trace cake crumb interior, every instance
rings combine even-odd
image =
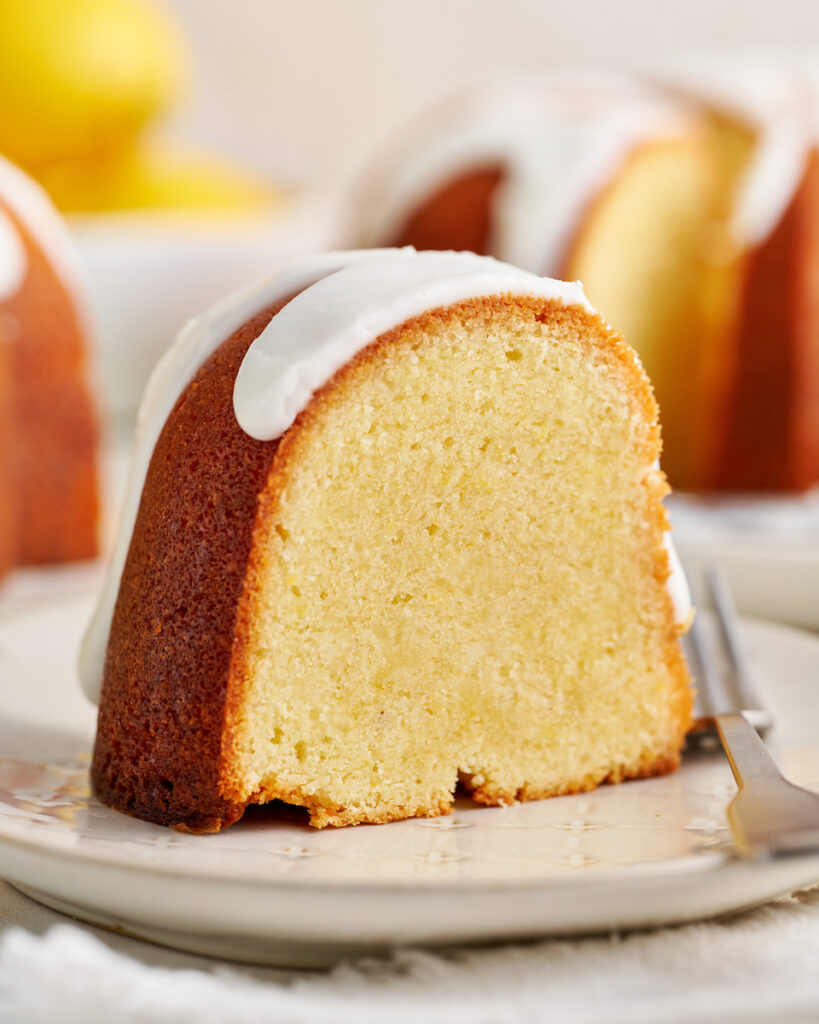
[[[717,354],[722,352],[731,320],[736,255],[729,246],[726,210],[720,208],[729,189],[719,166],[708,134],[667,140],[641,146],[631,156],[627,171],[614,179],[596,202],[574,242],[564,272],[567,277],[581,279],[591,300],[636,349],[656,389],[668,451],[663,466],[676,487],[693,487],[702,481],[720,398],[712,364]],[[698,416],[691,417],[691,404],[698,402]]]
[[[261,801],[277,798],[306,806],[316,827],[448,812],[459,777],[481,803],[501,804],[587,789],[596,784],[673,769],[691,705],[667,588],[668,560],[662,544],[664,478],[653,467],[660,446],[653,399],[639,365],[597,319],[575,308],[483,300],[424,315],[383,338],[352,361],[311,403],[279,446],[255,530],[251,573],[238,613],[247,630],[231,666],[222,788],[234,799]]]

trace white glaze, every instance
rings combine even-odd
[[[730,226],[731,234],[740,246],[761,244],[774,231],[786,212],[805,174],[813,140],[804,120],[801,107],[789,105],[775,118],[761,126],[761,133],[750,165],[743,178]]]
[[[490,248],[501,259],[538,273],[558,273],[568,244],[584,212],[636,147],[649,139],[676,137],[696,129],[688,107],[624,76],[579,73],[478,92],[441,120],[437,135],[428,127],[400,153],[378,189],[367,197],[371,221],[365,231],[371,242],[394,236],[414,209],[445,183],[476,167],[501,164],[505,177],[493,201]]]
[[[85,295],[85,274],[77,256],[74,244],[67,227],[42,188],[15,165],[0,156],[0,199],[25,226],[49,260],[60,281],[73,299],[86,336],[91,335],[91,319]]]
[[[202,316],[188,323],[152,374],[139,415],[134,450],[118,537],[100,599],[82,644],[79,673],[88,698],[98,701],[112,617],[149,463],[158,437],[178,397],[207,358],[244,323],[270,305],[304,288],[271,322],[249,348],[238,374],[233,399],[238,421],[247,432],[261,440],[273,440],[288,429],[316,389],[328,381],[337,370],[382,333],[425,311],[476,297],[508,293],[545,298],[593,311],[579,284],[556,282],[472,253],[418,253],[408,249],[326,254],[305,258],[261,286],[234,294]]]
[[[805,175],[810,154],[817,142],[817,126],[815,120],[816,93],[803,78],[787,76],[783,79],[767,103],[758,113],[756,125],[759,135],[752,160],[743,178],[731,226],[732,233],[740,244],[759,245],[775,230],[788,208]]]
[[[617,173],[633,150],[648,139],[678,136],[694,130],[696,119],[687,100],[669,98],[647,83],[621,76],[577,73],[478,92],[440,118],[437,134],[430,126],[431,116],[379,182],[374,182],[367,197],[370,218],[364,234],[371,242],[393,237],[421,203],[444,184],[477,167],[501,164],[506,175],[493,200],[490,248],[501,259],[537,272],[559,273],[561,261],[586,209]],[[656,74],[655,80],[674,86],[675,90],[745,122],[759,135],[754,152],[741,181],[729,229],[735,244],[741,248],[761,244],[777,227],[805,173],[808,158],[819,137],[819,91],[816,80],[806,70],[769,61],[722,58],[691,62]]]
[[[249,349],[237,376],[233,403],[239,424],[250,435],[262,441],[279,437],[290,425],[316,389],[379,335],[423,312],[474,297],[507,293],[532,295],[593,311],[580,285],[553,281],[472,253],[418,253],[413,250],[395,250],[388,256],[356,261],[344,269],[327,276],[290,302],[271,322]]]
[[[810,153],[819,139],[819,119],[817,115],[817,80],[805,67],[749,56],[720,57],[686,61],[660,72],[657,77],[708,106],[748,125],[757,135],[752,156],[743,174],[729,229],[734,242],[740,247],[760,245],[775,230],[803,179]]]
[[[0,303],[17,293],[25,278],[28,262],[25,247],[16,226],[0,207]]]
[[[672,538],[671,529],[663,533],[664,544],[668,555],[670,572],[667,581],[667,586],[672,602],[675,622],[681,626],[687,626],[693,610],[692,598],[688,582]]]

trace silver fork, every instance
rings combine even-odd
[[[702,623],[697,617],[685,639],[686,656],[698,687],[698,710],[697,729],[716,728],[739,789],[728,808],[727,816],[736,848],[746,858],[780,857],[819,851],[819,796],[788,782],[780,772],[761,738],[773,722],[755,693],[737,627],[737,616],[729,589],[723,576],[713,567],[706,571],[705,578],[716,614],[717,633],[724,658],[723,672],[709,652],[705,641]]]

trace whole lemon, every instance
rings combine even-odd
[[[138,139],[132,144],[93,158],[50,165],[38,178],[50,193],[57,206],[65,212],[97,212],[123,210],[189,210],[235,211],[273,204],[281,198],[276,189],[226,160],[209,154],[181,149],[151,140]]]
[[[0,152],[30,170],[55,162],[103,151],[122,143],[171,100],[187,73],[187,55],[174,26],[163,10],[150,0],[1,0],[0,5]]]

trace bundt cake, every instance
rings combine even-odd
[[[807,75],[755,62],[732,62],[725,65],[697,65],[696,73],[680,76],[677,86],[700,103],[721,169],[727,200],[722,230],[726,252],[726,314],[721,351],[715,351],[715,370],[723,376],[719,430],[714,433],[702,477],[709,488],[749,491],[769,490],[802,491],[819,484],[819,307],[816,300],[819,265],[819,95]]]
[[[41,189],[10,163],[0,157],[0,474],[4,483],[0,495],[0,575],[14,567],[89,558],[97,555],[98,485],[98,428],[88,382],[88,325],[69,235]]]
[[[812,299],[816,257],[814,112],[795,83],[770,91],[760,111],[757,87],[751,111],[712,89],[708,102],[688,89],[580,75],[494,90],[451,105],[401,146],[391,146],[391,157],[367,177],[362,194],[367,209],[358,236],[367,244],[411,245],[444,249],[463,246],[508,260],[532,271],[582,281],[588,295],[638,352],[655,387],[663,419],[664,468],[675,486],[697,491],[804,489],[819,481],[819,417],[813,395],[819,390],[819,323]]]
[[[459,779],[480,803],[496,805],[585,790],[599,784],[674,770],[690,717],[691,696],[678,638],[689,613],[686,588],[668,542],[656,404],[640,361],[588,303],[581,289],[468,253],[420,253],[408,249],[322,255],[305,259],[262,287],[237,294],[188,326],[159,364],[146,391],[119,539],[102,595],[82,646],[81,671],[86,691],[100,706],[92,773],[94,791],[104,803],[138,817],[195,832],[215,832],[240,818],[248,804],[276,799],[307,808],[314,827],[447,814]]]

